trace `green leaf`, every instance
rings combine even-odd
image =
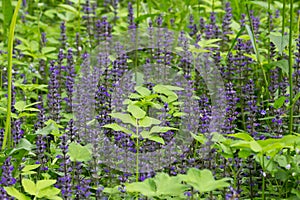
[[[14,197],[19,200],[29,200],[32,199],[28,197],[22,193],[21,193],[16,189],[13,187],[4,187],[5,191],[11,196]]]
[[[272,67],[276,66],[274,67],[279,67],[282,71],[284,74],[288,75],[289,71],[289,67],[288,60],[281,60],[277,61],[270,63],[271,68]]]
[[[260,63],[260,55],[259,51],[256,46],[256,42],[255,41],[256,39],[252,32],[251,27],[250,29],[249,25],[245,25],[247,31],[249,36],[250,36],[250,38],[255,54],[258,62]]]
[[[143,97],[145,97],[151,95],[151,91],[148,89],[142,86],[138,86],[134,88],[136,89],[135,90]]]
[[[33,170],[38,168],[41,164],[35,164],[31,165],[25,165],[25,167],[21,170],[24,172]]]
[[[163,85],[164,87],[170,90],[180,91],[185,90],[183,88],[175,86],[169,85]]]
[[[156,184],[157,191],[157,195],[163,195],[178,196],[182,195],[189,187],[183,184],[181,184],[181,179],[178,177],[170,177],[168,174],[164,173],[160,173],[155,176],[154,180]]]
[[[250,144],[250,148],[255,152],[261,152],[262,150],[262,148],[257,141],[251,141]]]
[[[22,185],[26,193],[27,193],[34,196],[36,195],[36,190],[37,192],[36,186],[34,182],[28,179],[24,178],[22,180]]]
[[[271,32],[270,37],[271,42],[273,42],[277,48],[280,54],[282,54],[283,51],[288,44],[289,40],[289,36],[287,35],[282,36],[282,35],[278,33],[279,34],[272,33]]]
[[[42,50],[42,54],[47,54],[51,52],[56,51],[56,48],[54,47],[43,47]]]
[[[18,144],[16,146],[10,153],[10,155],[11,155],[16,152],[20,150],[25,150],[29,152],[36,146],[34,145],[33,145],[27,140],[28,139],[22,138]]]
[[[59,136],[59,128],[57,124],[52,120],[48,120],[47,126],[46,126],[43,128],[36,131],[36,134],[44,135],[45,136],[51,134],[55,136]]]
[[[186,182],[187,184],[192,186],[193,188],[197,190],[201,193],[209,192],[226,187],[229,187],[230,185],[227,181],[231,179],[227,178],[224,178],[220,180],[215,180],[213,176],[211,171],[206,169],[202,170],[201,170],[194,168],[190,168],[187,173],[186,175],[182,175],[180,176],[182,180]]]
[[[247,1],[244,3],[256,5],[262,8],[267,9],[268,9],[268,2],[264,1],[259,1],[255,0],[257,1]],[[271,4],[270,3],[270,8],[271,10],[275,10],[275,7]]]
[[[147,139],[160,143],[164,145],[165,143],[163,138],[158,136],[152,136],[150,135]]]
[[[150,135],[152,133],[164,133],[171,130],[179,130],[177,129],[172,127],[158,126],[153,126],[150,131]]]
[[[112,116],[114,118],[120,119],[123,123],[132,124],[134,126],[136,126],[136,121],[130,114],[118,113],[112,113],[108,115]]]
[[[15,108],[18,112],[22,112],[25,108],[26,107],[26,103],[23,101],[20,101],[16,102],[14,106]]]
[[[2,24],[4,25],[3,28],[5,33],[9,26],[10,25],[13,14],[13,9],[11,0],[3,0],[2,3],[3,19],[4,23]]]
[[[241,139],[245,141],[254,141],[254,139],[247,133],[239,133],[235,134],[229,134],[225,136],[228,136],[233,137]]]
[[[281,97],[275,100],[274,104],[274,108],[276,109],[280,108],[284,105],[286,98],[285,96],[281,96]]]
[[[154,180],[151,178],[149,178],[142,182],[127,183],[125,184],[126,188],[126,191],[130,193],[140,193],[148,197],[151,197],[156,196],[156,186]]]
[[[90,150],[87,146],[83,146],[79,144],[73,142],[69,144],[69,151],[68,153],[70,156],[71,161],[75,161],[84,162],[90,161],[92,159],[92,155]]]
[[[66,10],[74,13],[74,14],[78,15],[78,10],[71,6],[66,4],[59,4],[58,7],[60,7]]]
[[[153,90],[157,93],[163,94],[167,96],[174,96],[178,98],[177,94],[163,85],[157,85],[153,87]]]
[[[127,109],[129,113],[130,112],[133,116],[134,117],[137,119],[140,119],[145,117],[146,113],[146,112],[139,107],[135,105],[129,105]]]
[[[37,181],[36,185],[36,189],[39,190],[41,190],[51,186],[55,184],[56,182],[56,180],[41,180]],[[75,144],[74,142],[73,144]],[[78,159],[77,161],[79,161]]]
[[[45,188],[41,190],[40,189],[37,195],[38,199],[39,198],[47,197],[47,199],[51,199],[48,197],[52,197],[60,193],[60,190],[59,189],[52,186],[50,188],[50,186]]]
[[[105,128],[109,128],[114,130],[115,131],[121,131],[130,135],[136,136],[135,133],[130,130],[126,129],[126,128],[119,125],[115,123],[111,123],[113,124],[109,124],[102,126]]]
[[[153,125],[158,125],[162,122],[160,120],[150,117],[147,116],[145,117],[139,121],[139,126],[142,127],[149,127]]]
[[[191,134],[194,139],[202,144],[204,144],[206,140],[206,136],[205,138],[204,134],[194,135],[196,134],[191,133]]]

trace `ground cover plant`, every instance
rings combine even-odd
[[[16,199],[20,200],[35,199],[114,199],[212,199],[300,199],[300,31],[300,0],[257,1],[253,0],[178,0],[167,1],[149,0],[124,1],[110,0],[30,0],[1,0],[0,5],[0,97],[0,199]]]

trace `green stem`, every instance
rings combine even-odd
[[[18,2],[14,12],[10,26],[8,40],[8,72],[7,76],[8,80],[8,93],[7,110],[7,114],[5,128],[5,132],[3,140],[2,149],[3,151],[6,147],[6,145],[11,146],[10,136],[11,118],[12,95],[12,66],[13,46],[14,34],[16,23],[17,17],[21,4],[22,0],[18,0]]]
[[[285,28],[285,12],[286,4],[286,0],[283,0],[283,4],[282,15],[282,38],[284,36]]]
[[[270,4],[271,4],[270,0],[268,0],[268,38],[267,36],[268,40],[268,63],[269,65],[271,60],[270,53],[271,49],[270,40],[271,24],[271,15]]]
[[[292,31],[293,25],[293,0],[291,0],[290,3],[290,25],[289,30],[290,28],[289,35],[289,91],[290,95],[289,100],[290,100],[289,117],[289,134],[292,134],[293,128],[293,91],[293,76],[292,72],[293,68],[293,56],[292,47],[292,43],[293,29]]]
[[[136,143],[136,182],[138,182],[139,178],[139,132],[138,119],[136,119],[136,125],[137,123],[136,130],[136,136],[137,134]]]

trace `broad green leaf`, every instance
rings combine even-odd
[[[194,135],[196,134],[191,133],[191,134],[194,139],[202,144],[204,144],[206,140],[206,136],[205,138],[204,134]]]
[[[90,161],[92,158],[91,152],[89,148],[87,146],[83,146],[79,144],[73,142],[69,144],[69,151],[68,153],[70,156],[71,161],[75,161],[84,162]]]
[[[165,87],[170,90],[181,91],[185,89],[182,88],[177,86],[167,85],[162,85]]]
[[[250,144],[250,148],[255,152],[261,152],[262,150],[262,148],[257,141],[252,141],[248,144]]]
[[[270,37],[271,42],[273,42],[277,48],[280,54],[282,54],[283,51],[288,44],[289,40],[289,36],[288,35],[284,35],[282,38],[282,35],[278,33],[279,34],[272,33],[271,32]]]
[[[153,125],[158,125],[162,122],[160,120],[150,117],[147,116],[145,117],[139,121],[139,126],[142,127],[149,127]]]
[[[121,131],[130,135],[136,136],[134,135],[136,134],[132,131],[127,129],[126,128],[119,125],[115,123],[111,123],[113,124],[109,124],[102,126],[105,128],[109,128],[114,130],[115,131]]]
[[[52,119],[50,124],[49,122],[48,125],[43,128],[36,131],[36,134],[38,134],[46,136],[50,134],[57,136],[59,135],[59,128],[55,122],[52,122]]]
[[[47,54],[51,52],[56,51],[56,48],[54,47],[43,47],[42,50],[42,54]]]
[[[284,74],[288,75],[289,71],[289,67],[288,60],[284,60],[286,59],[282,60],[276,61],[270,63],[270,66],[273,67],[279,67],[282,71]]]
[[[38,168],[41,164],[35,164],[31,165],[25,165],[25,167],[21,170],[24,172],[33,170]]]
[[[19,200],[29,200],[32,199],[28,197],[22,193],[21,193],[16,189],[13,187],[4,187],[5,191],[11,196],[14,197]]]
[[[134,126],[136,126],[136,121],[130,114],[118,113],[112,113],[108,115],[112,116],[114,118],[120,119],[123,123],[132,124]]]
[[[22,185],[26,193],[30,194],[31,195],[36,195],[36,190],[37,192],[36,186],[34,182],[28,179],[24,178],[22,180]]]
[[[51,198],[48,198],[59,194],[60,192],[60,190],[59,189],[52,186],[51,187],[49,186],[45,188],[41,190],[40,189],[37,195],[38,198],[48,197],[46,198],[49,199]]]
[[[254,141],[254,139],[247,133],[238,133],[234,134],[229,134],[225,136],[228,136],[241,139],[245,141]]]
[[[152,197],[157,195],[156,192],[156,186],[154,180],[151,178],[149,178],[142,182],[137,182],[124,184],[126,185],[126,191],[130,193],[140,193],[148,197]]]
[[[74,14],[78,15],[78,10],[71,6],[66,4],[59,4],[58,7],[60,7],[66,10],[74,13]]]
[[[143,97],[142,96],[138,94],[134,93],[133,93],[131,94],[130,94],[129,98],[135,99],[139,99]]]
[[[200,191],[200,193],[210,192],[216,190],[216,189],[220,189],[225,187],[229,187],[230,185],[227,181],[231,179],[227,178],[224,178],[220,180],[215,180],[213,176],[211,171],[206,169],[202,170],[201,170],[194,168],[190,168],[187,173],[186,175],[181,175],[180,178],[184,181],[189,185],[190,185],[196,190]]]
[[[163,85],[157,85],[153,87],[153,90],[157,93],[163,94],[167,96],[176,96],[178,98],[177,94]]]
[[[274,108],[276,109],[280,108],[284,105],[286,98],[285,96],[281,96],[281,97],[275,100],[274,104]]]
[[[172,130],[179,130],[177,129],[172,127],[158,126],[153,126],[150,131],[150,133],[162,133]]]
[[[56,180],[38,180],[36,184],[36,188],[37,190],[41,190],[51,186],[55,184],[56,182]],[[74,142],[73,144],[75,144]]]
[[[164,145],[165,143],[163,138],[158,136],[152,136],[150,135],[147,139],[160,143]]]
[[[157,191],[157,195],[163,195],[178,196],[184,194],[184,193],[189,187],[183,184],[181,184],[181,179],[178,177],[170,177],[168,174],[164,173],[160,173],[155,176],[154,180],[156,184]]]
[[[18,112],[22,112],[25,108],[26,107],[26,103],[23,101],[20,101],[16,102],[14,106],[15,108]]]
[[[266,1],[259,1],[255,0],[257,1],[247,1],[244,3],[256,5],[262,8],[267,9],[268,9],[268,2]],[[271,4],[270,3],[270,8],[271,10],[275,10],[275,7]]]
[[[226,139],[224,136],[216,132],[213,132],[212,135],[212,141],[215,142],[224,142]]]
[[[148,89],[142,86],[138,86],[134,88],[136,89],[135,90],[143,97],[145,97],[151,95],[151,91]]]
[[[18,144],[16,146],[10,153],[10,155],[11,155],[16,152],[20,150],[25,150],[30,152],[35,146],[36,145],[31,144],[27,139],[23,138],[22,138]]]
[[[146,112],[139,107],[135,105],[129,105],[127,109],[129,113],[130,112],[136,119],[141,119],[145,117],[146,113]]]

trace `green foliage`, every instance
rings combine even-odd
[[[32,180],[24,178],[22,180],[22,185],[25,192],[30,195],[34,197],[34,199],[42,199],[57,200],[61,200],[63,199],[57,195],[61,192],[61,191],[53,186],[56,182],[56,180],[38,180],[35,184]],[[27,200],[31,199],[31,198],[22,193],[21,194],[18,190],[13,187],[4,187],[8,194],[14,197],[19,200]]]

